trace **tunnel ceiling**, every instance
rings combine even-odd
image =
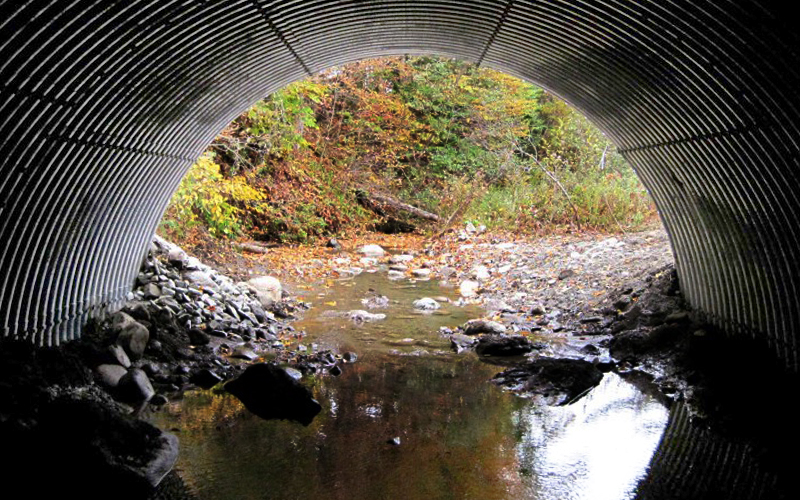
[[[770,345],[787,363],[797,369],[798,291],[798,166],[799,46],[789,14],[778,10],[785,2],[648,0],[440,1],[183,1],[155,0],[95,1],[0,1],[0,324],[3,334],[52,345],[77,336],[86,320],[121,307],[159,220],[181,177],[216,134],[251,103],[287,84],[337,64],[370,57],[405,54],[436,54],[464,59],[510,73],[549,88],[583,111],[615,141],[652,193],[670,235],[684,294],[696,309],[729,331],[752,335]]]

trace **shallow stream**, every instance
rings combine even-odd
[[[308,427],[288,421],[266,421],[248,413],[237,399],[220,390],[190,392],[154,416],[156,425],[177,431],[182,446],[178,469],[186,484],[201,499],[430,499],[618,499],[631,497],[658,444],[669,417],[668,408],[614,374],[607,374],[599,386],[574,404],[564,407],[544,406],[503,391],[486,381],[503,368],[481,360],[473,353],[455,354],[439,331],[440,326],[454,327],[485,312],[476,306],[457,307],[449,303],[431,315],[413,311],[413,299],[442,296],[456,298],[455,290],[440,287],[436,281],[389,281],[384,273],[364,274],[299,294],[315,305],[295,327],[308,333],[300,342],[310,349],[334,348],[359,354],[357,363],[344,365],[341,376],[304,379],[324,409]],[[324,317],[325,310],[366,309],[360,302],[372,289],[391,298],[389,307],[370,311],[388,315],[386,320],[356,324],[346,318]]]

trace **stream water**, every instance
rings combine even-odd
[[[449,341],[438,333],[441,326],[455,326],[484,313],[475,306],[459,307],[448,304],[432,315],[414,312],[411,301],[422,297],[455,296],[455,290],[442,288],[435,282],[389,281],[384,274],[366,274],[300,295],[315,305],[295,327],[306,331],[305,346],[357,352],[358,362],[345,365],[340,377],[305,378],[324,410],[308,427],[285,421],[265,421],[248,413],[237,399],[220,390],[191,392],[154,415],[156,425],[176,431],[182,444],[178,470],[188,487],[201,499],[437,499],[618,499],[630,497],[646,469],[668,421],[668,411],[660,402],[615,375],[607,374],[598,388],[572,405],[561,407],[544,406],[503,391],[486,381],[502,368],[482,361],[473,353],[454,354],[449,348]],[[363,309],[361,301],[372,289],[392,299],[388,308],[373,311],[388,314],[384,321],[355,324],[348,319],[324,317],[323,311]]]

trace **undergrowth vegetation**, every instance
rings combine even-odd
[[[630,230],[652,221],[656,211],[635,174],[607,139],[582,116],[558,98],[514,77],[460,61],[427,57],[407,57],[364,61],[331,69],[312,78],[295,83],[261,100],[226,128],[183,180],[161,225],[166,235],[179,240],[194,228],[222,238],[247,237],[259,240],[297,241],[364,230],[383,218],[360,204],[357,193],[376,193],[390,196],[436,214],[452,223],[470,222],[531,232],[548,232],[561,229]],[[442,224],[428,229],[442,230]]]

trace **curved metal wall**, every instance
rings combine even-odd
[[[432,53],[466,59],[525,78],[554,91],[582,110],[617,143],[655,197],[672,240],[683,290],[690,302],[717,324],[764,339],[791,367],[798,368],[797,332],[800,321],[798,293],[798,127],[800,44],[782,2],[743,0],[542,0],[402,1],[398,0],[186,1],[0,0],[0,324],[3,334],[29,338],[38,343],[57,343],[77,336],[85,319],[117,309],[126,296],[159,218],[182,175],[218,131],[254,101],[292,81],[340,63],[381,55]]]

